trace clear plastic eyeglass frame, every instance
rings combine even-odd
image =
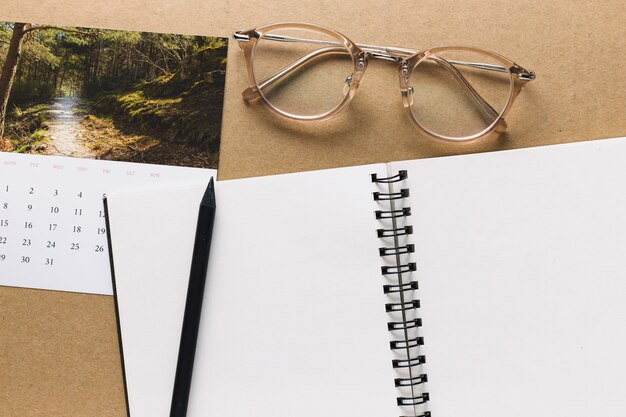
[[[330,119],[347,106],[356,92],[362,80],[370,58],[396,62],[398,66],[399,85],[404,107],[412,123],[426,135],[443,142],[468,143],[484,137],[495,131],[501,133],[507,129],[505,118],[517,96],[530,80],[535,79],[535,73],[526,69],[507,58],[494,52],[464,46],[437,47],[420,51],[404,48],[357,44],[338,32],[315,25],[300,23],[279,23],[258,27],[251,30],[235,32],[233,36],[243,51],[245,56],[250,86],[242,92],[243,99],[248,102],[261,100],[270,111],[284,118],[299,121],[322,121]],[[416,68],[425,61],[436,64],[447,72],[469,98],[476,110],[485,121],[485,127],[479,131],[459,136],[453,136],[435,132],[422,124],[412,110],[412,95],[417,93],[409,82]],[[287,111],[276,106],[266,95],[269,91],[289,78],[294,73],[315,61],[329,56],[350,54],[354,71],[348,77],[343,97],[333,108],[318,114],[310,115],[302,115]],[[255,74],[255,49],[261,39],[270,41],[319,45],[319,47],[259,80]],[[507,78],[508,85],[507,96],[496,111],[479,93],[459,68],[501,73]],[[489,58],[487,62],[464,61],[442,58],[449,53],[462,53]],[[279,34],[291,31],[309,31],[320,34],[325,39],[315,39],[298,37]]]

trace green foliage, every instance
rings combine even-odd
[[[42,80],[32,80],[28,81],[22,80],[18,80],[14,82],[10,97],[10,103],[17,105],[38,101],[47,100],[55,96],[55,87]]]
[[[53,27],[46,25],[33,25],[24,42],[17,75],[16,93],[12,97],[12,103],[22,104],[30,100],[41,100],[53,96],[72,96],[95,97],[104,93],[133,90],[138,85],[154,82],[154,93],[159,94],[159,84],[167,83],[168,91],[164,95],[173,96],[186,90],[206,72],[224,67],[227,41],[221,38],[121,31],[71,27]],[[0,23],[0,60],[4,57],[13,27],[12,23]],[[168,81],[176,77],[176,86]]]
[[[33,143],[37,143],[48,140],[48,139],[44,130],[39,129],[32,133],[30,137],[33,142]]]
[[[37,130],[31,134],[28,140],[17,141],[16,146],[15,152],[19,153],[23,153],[30,152],[34,149],[38,148],[42,145],[49,140],[46,134],[46,130]]]
[[[11,37],[12,31],[12,26],[6,23],[0,22],[0,63],[3,63],[5,59]]]
[[[112,30],[98,30],[98,36],[99,40],[104,43],[108,46],[119,45],[137,45],[141,40],[141,32],[132,32]]]
[[[10,40],[13,29],[13,23],[9,22],[0,22],[0,41],[8,42]]]
[[[55,55],[54,44],[46,38],[41,37],[41,34],[37,34],[37,41],[27,42],[27,47],[24,48],[22,59],[27,61],[36,62],[40,65],[44,64],[48,65],[52,68],[58,68],[61,62],[61,57]]]
[[[219,130],[222,108],[225,46],[218,44],[215,49],[203,48],[189,58],[186,76],[182,77],[182,71],[163,75],[152,80],[139,83],[130,91],[101,95],[93,107],[102,114],[114,115],[115,119],[128,123],[145,131],[156,131],[167,140],[182,142],[210,151],[217,151],[219,144]]]
[[[50,108],[46,105],[42,104],[34,106],[22,108],[15,106],[8,115],[5,131],[6,138],[10,138],[10,144],[9,151],[28,152],[32,150],[34,146],[38,146],[47,140],[45,123],[47,118],[47,110]]]
[[[11,117],[17,120],[20,120],[36,116],[43,118],[45,113],[49,108],[49,106],[45,104],[41,104],[32,106],[23,109],[15,104],[11,113]]]
[[[7,126],[12,137],[22,138],[15,142],[15,149],[27,150],[25,143],[40,142],[44,137],[46,107],[26,107],[30,104],[44,102],[53,97],[64,96],[80,96],[94,101],[81,109],[73,109],[78,114],[85,114],[84,108],[96,111],[99,119],[110,118],[109,123],[139,130],[141,134],[149,133],[163,142],[177,142],[209,152],[218,148],[219,140],[227,41],[219,38],[67,27],[53,27],[34,25],[25,40],[10,98],[13,107]],[[12,23],[0,23],[0,66],[12,31]],[[109,144],[94,143],[96,147],[110,148]]]
[[[12,117],[15,119],[20,119],[22,116],[23,118],[24,113],[20,107],[16,105],[15,104],[11,113]]]
[[[33,147],[29,144],[23,144],[15,149],[13,152],[20,153],[25,153],[31,149]]]

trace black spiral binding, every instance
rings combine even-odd
[[[413,228],[409,225],[398,226],[399,219],[411,216],[411,207],[394,207],[409,196],[409,190],[401,187],[399,191],[394,191],[394,184],[402,182],[408,178],[408,171],[401,170],[395,176],[381,177],[376,174],[371,174],[372,183],[387,184],[389,189],[384,192],[373,192],[373,200],[380,202],[388,202],[391,207],[387,210],[378,210],[374,212],[376,220],[387,221],[386,227],[377,229],[378,238],[393,238],[394,245],[379,248],[379,256],[384,257],[395,257],[395,265],[389,266],[381,266],[381,275],[390,277],[397,276],[399,280],[395,283],[383,285],[384,294],[400,296],[400,302],[388,303],[384,306],[388,313],[402,314],[402,321],[389,321],[387,325],[389,331],[404,335],[399,339],[390,341],[390,350],[407,353],[405,358],[392,360],[392,366],[395,370],[404,368],[410,371],[407,378],[396,378],[394,382],[396,387],[411,387],[411,396],[397,396],[397,405],[412,407],[422,405],[430,401],[430,396],[428,392],[414,392],[413,387],[428,383],[428,374],[419,371],[422,365],[426,363],[426,357],[422,355],[412,356],[410,349],[421,349],[424,343],[423,337],[408,337],[407,330],[422,327],[422,318],[408,318],[406,313],[420,308],[420,300],[412,299],[414,291],[418,290],[418,282],[406,278],[407,274],[417,270],[417,264],[413,262],[400,262],[400,255],[408,256],[415,252],[415,246],[411,244],[400,245],[397,241],[399,237],[413,234]],[[414,417],[432,417],[430,411],[423,411],[418,415],[416,410]]]

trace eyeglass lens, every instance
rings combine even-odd
[[[507,67],[497,60],[487,55],[471,51],[453,51],[448,50],[429,55],[420,61],[409,78],[409,100],[411,113],[423,128],[435,134],[453,139],[457,138],[461,139],[482,132],[492,126],[505,108],[512,90],[512,77]]]
[[[342,39],[322,32],[295,28],[293,29],[275,29],[264,34],[258,39],[253,56],[253,70],[260,92],[270,104],[277,109],[290,114],[303,117],[315,116],[330,112],[340,104],[348,92],[351,83],[354,66],[351,53],[345,46]]]

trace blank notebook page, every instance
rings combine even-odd
[[[189,187],[160,189],[129,193],[108,193],[107,203],[112,255],[114,260],[115,292],[125,371],[125,383],[130,417],[168,417],[169,413],[177,360],[197,218],[200,202],[207,183]]]
[[[394,170],[408,169],[413,219],[424,341],[430,408],[434,417],[575,417],[624,415],[623,397],[626,390],[626,334],[624,330],[626,314],[626,139],[617,139],[476,155],[393,163]]]
[[[399,414],[387,323],[378,248],[380,243],[375,230],[381,226],[375,219],[370,173],[387,171],[385,164],[352,168],[230,181],[216,182],[217,210],[193,378],[188,416],[250,417],[395,416]],[[130,410],[130,417],[168,417],[199,201],[207,185],[197,187],[109,196],[109,211]]]
[[[385,165],[379,165],[222,182],[217,183],[217,211],[189,407],[188,417],[218,416],[223,417],[299,417],[394,416],[398,414],[383,290],[376,230],[379,226],[374,217],[373,186],[369,175],[377,170],[384,173]]]

